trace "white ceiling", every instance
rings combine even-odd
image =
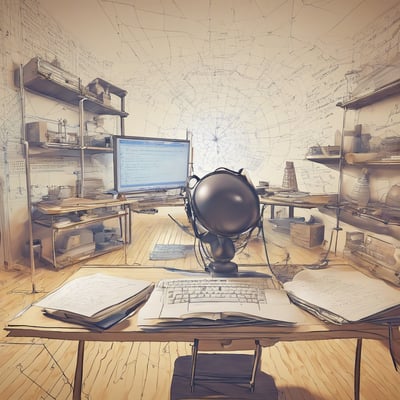
[[[240,40],[244,37],[252,38],[255,42],[262,41],[262,48],[269,48],[273,54],[275,48],[285,46],[289,48],[303,42],[312,43],[322,46],[340,46],[342,41],[351,37],[399,2],[399,0],[199,0],[38,0],[43,8],[76,40],[98,55],[102,54],[106,58],[126,60],[145,57],[158,57],[165,53],[165,45],[181,47],[183,54],[189,45],[198,48],[200,40],[203,46],[208,42],[222,41],[228,37],[234,40]]]
[[[332,144],[336,130],[341,127],[341,111],[335,105],[347,92],[346,74],[360,66],[384,63],[398,51],[398,8],[391,10],[400,0],[68,0],[37,0],[60,32],[57,39],[65,33],[65,40],[73,39],[89,52],[76,52],[84,57],[88,70],[78,69],[79,77],[86,71],[88,77],[101,72],[115,84],[128,90],[127,109],[132,117],[127,119],[127,130],[130,134],[181,137],[188,131],[192,132],[197,167],[209,171],[221,165],[235,169],[239,159],[243,167],[260,176],[269,176],[272,170],[281,171],[282,160],[303,160],[307,148],[317,143]],[[108,70],[90,70],[91,58],[102,67],[105,59]],[[322,183],[319,175],[314,185],[331,185],[331,177]]]

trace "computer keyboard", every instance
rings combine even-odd
[[[236,282],[232,280],[220,279],[180,279],[178,280],[169,280],[162,283],[165,292],[167,304],[194,303],[230,302],[230,303],[261,304],[266,304],[266,296],[263,288],[254,286],[241,282]]]

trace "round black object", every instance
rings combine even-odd
[[[197,184],[194,190],[192,198],[192,206],[194,213],[199,221],[206,229],[215,234],[227,237],[243,233],[256,226],[260,217],[260,208],[258,196],[254,188],[243,175],[225,170],[221,171],[217,170],[203,177]]]

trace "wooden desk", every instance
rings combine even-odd
[[[309,209],[321,207],[328,204],[334,204],[337,200],[337,195],[315,195],[293,196],[274,195],[270,196],[260,196],[260,203],[265,206],[270,206],[271,208],[270,218],[273,219],[275,218],[275,206],[288,207],[288,218],[294,218],[294,208],[300,208]]]
[[[78,345],[73,396],[74,400],[80,399],[84,362],[84,349],[85,341],[98,341],[121,342],[129,341],[150,342],[189,342],[200,341],[200,349],[216,351],[239,350],[253,350],[256,339],[264,347],[271,346],[280,341],[293,341],[343,339],[357,339],[357,344],[354,373],[354,399],[359,400],[359,393],[362,338],[390,342],[390,347],[396,359],[400,361],[400,334],[398,328],[363,323],[340,325],[327,324],[304,312],[306,322],[293,326],[259,326],[245,325],[238,327],[193,328],[187,329],[177,327],[173,329],[158,331],[145,331],[137,327],[137,320],[135,315],[104,332],[92,332],[79,326],[60,322],[44,316],[38,307],[32,306],[20,314],[7,325],[5,329],[9,331],[8,336],[13,337],[31,337],[77,341]],[[170,272],[162,268],[136,267],[82,267],[71,279],[88,274],[99,272],[120,276],[156,281],[160,279],[182,276],[174,272]]]
[[[91,199],[75,197],[52,201],[43,201],[36,204],[36,210],[32,217],[33,229],[33,236],[41,242],[41,257],[58,269],[105,253],[123,248],[126,258],[126,245],[131,242],[132,235],[131,230],[131,206],[130,202],[113,199]],[[98,231],[98,227],[107,222],[112,221],[118,222],[121,240],[95,240],[94,235]],[[76,241],[68,245],[68,238],[74,236]],[[87,235],[81,243],[81,234],[86,231]]]

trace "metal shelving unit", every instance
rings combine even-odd
[[[83,86],[80,78],[38,57],[36,57],[14,71],[14,81],[16,86],[20,88],[22,111],[22,126],[21,139],[24,145],[26,166],[26,177],[29,217],[29,241],[32,276],[33,278],[35,267],[33,244],[34,240],[33,233],[33,224],[40,225],[40,222],[33,220],[31,213],[32,207],[31,194],[30,157],[69,156],[79,158],[81,188],[78,197],[84,198],[85,162],[85,154],[110,153],[113,149],[105,147],[88,146],[85,142],[84,117],[87,112],[97,115],[110,115],[120,117],[120,131],[123,136],[125,132],[125,118],[129,115],[125,110],[125,103],[126,91],[100,78],[93,79],[87,86]],[[79,132],[76,144],[51,142],[35,143],[34,146],[27,140],[25,126],[25,99],[27,92],[76,107],[79,118]],[[56,267],[60,266],[57,260],[57,250],[55,244],[55,237],[59,232],[71,229],[75,229],[95,223],[115,218],[119,219],[121,230],[121,236],[126,241],[130,234],[122,229],[122,225],[126,226],[129,212],[126,205],[121,208],[121,214],[103,216],[96,221],[84,221],[59,228],[52,224],[48,228],[51,239],[53,256],[46,258]],[[87,253],[88,257],[100,253],[95,251]],[[109,251],[121,247],[120,245],[110,246]],[[70,262],[80,261],[78,257]],[[34,278],[32,286],[35,292]]]

